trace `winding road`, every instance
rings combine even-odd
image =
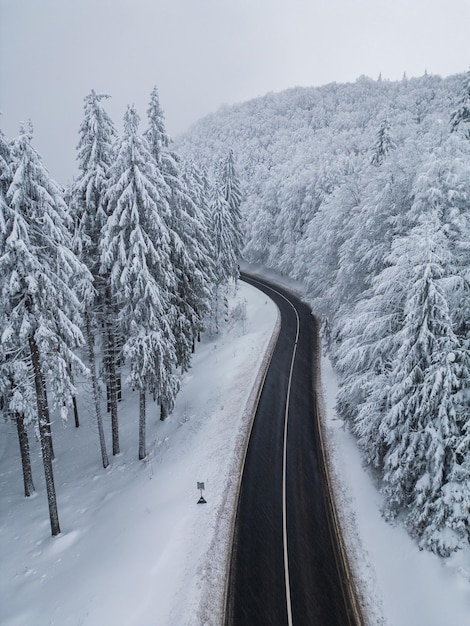
[[[337,524],[325,467],[322,439],[318,415],[315,382],[319,356],[318,329],[311,310],[290,292],[259,277],[243,274],[240,278],[267,294],[278,305],[281,315],[281,330],[262,389],[248,445],[240,489],[235,525],[225,610],[225,626],[358,626],[362,623],[341,542],[338,538]]]

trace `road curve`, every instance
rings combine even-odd
[[[319,349],[316,323],[310,309],[290,292],[259,277],[242,274],[240,278],[267,294],[279,307],[281,315],[281,330],[263,386],[248,446],[240,488],[227,589],[224,625],[232,626],[359,626],[362,622],[349,580],[336,529],[324,464],[317,410],[317,398],[314,382]]]

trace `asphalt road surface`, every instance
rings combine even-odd
[[[281,329],[264,384],[250,438],[241,482],[225,608],[225,626],[349,626],[362,624],[355,601],[337,536],[325,472],[317,412],[317,400],[314,385],[318,355],[318,334],[315,320],[309,308],[291,293],[258,277],[242,274],[242,279],[266,293],[279,307],[281,314]]]

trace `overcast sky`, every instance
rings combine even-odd
[[[361,75],[392,80],[421,75],[425,72],[446,76],[468,70],[470,65],[470,0],[0,0],[0,126],[10,139],[17,134],[19,122],[31,119],[35,129],[35,144],[53,178],[64,184],[76,173],[75,152],[83,107],[83,98],[91,89],[112,95],[106,107],[119,129],[126,104],[134,104],[144,119],[151,88],[157,84],[169,134],[174,136],[185,130],[196,120],[219,107],[295,86],[316,86],[334,82],[351,82]]]

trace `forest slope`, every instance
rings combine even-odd
[[[469,542],[470,471],[469,387],[470,289],[470,74],[443,78],[428,75],[396,82],[360,78],[353,84],[332,84],[318,88],[297,88],[222,109],[200,121],[177,143],[181,154],[196,157],[209,168],[230,146],[235,152],[243,185],[246,238],[245,257],[303,281],[315,311],[323,318],[324,337],[340,381],[337,411],[350,425],[366,461],[377,476],[384,498],[383,512],[388,520],[400,519],[421,547],[445,556]]]

